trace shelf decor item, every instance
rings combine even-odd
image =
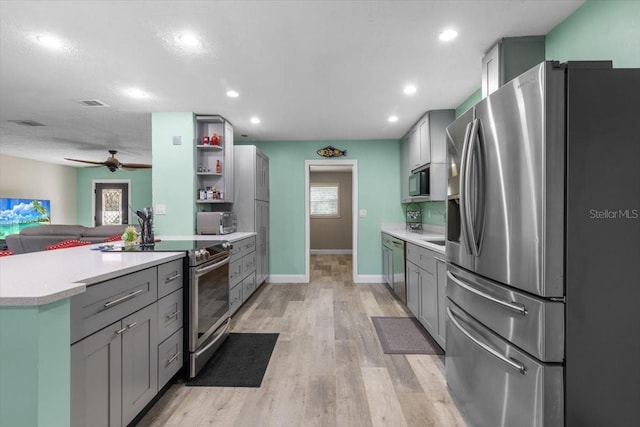
[[[421,209],[419,204],[411,203],[406,206],[406,227],[407,231],[422,231],[422,214]]]
[[[317,154],[323,157],[331,158],[332,157],[337,157],[346,156],[347,154],[347,150],[341,150],[336,148],[332,146],[328,146],[317,150]]]

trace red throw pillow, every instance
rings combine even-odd
[[[62,241],[52,245],[45,247],[45,250],[53,250],[72,247],[79,246],[88,245],[92,243],[89,241],[84,241],[72,239],[73,240],[68,240]]]

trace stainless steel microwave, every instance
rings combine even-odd
[[[409,196],[413,197],[424,196],[429,196],[430,183],[429,180],[429,168],[413,173],[409,178]]]
[[[215,235],[232,233],[236,231],[236,215],[232,212],[198,212],[196,220],[196,230],[198,235]]]

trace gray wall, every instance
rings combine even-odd
[[[310,172],[310,183],[314,184],[319,183],[338,183],[340,188],[339,202],[340,218],[310,218],[310,250],[351,250],[352,248],[352,177],[351,172]]]

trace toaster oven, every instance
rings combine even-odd
[[[197,212],[196,225],[196,232],[200,235],[219,235],[232,233],[236,231],[236,215],[232,212]]]

